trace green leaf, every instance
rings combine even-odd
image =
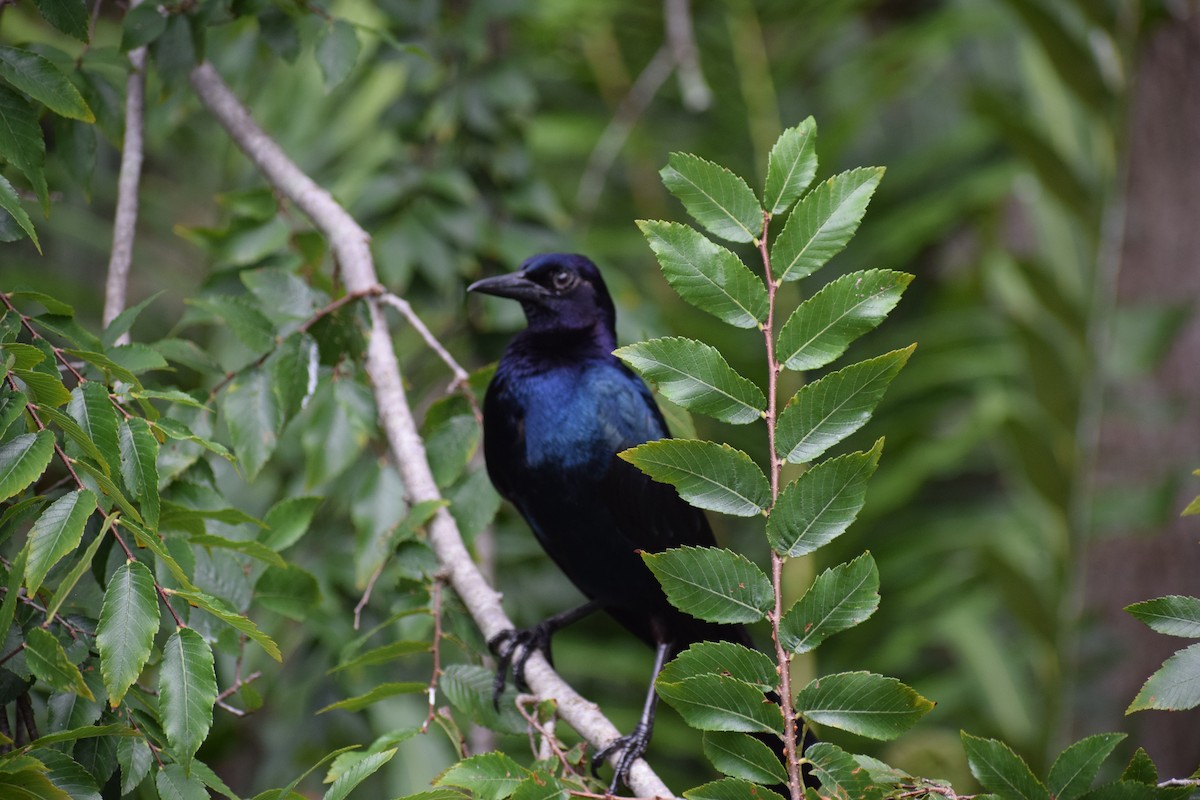
[[[277,551],[283,550],[298,541],[308,529],[316,510],[322,501],[320,497],[289,497],[279,501],[268,511],[263,520],[268,530],[262,537],[263,544]]]
[[[798,307],[779,332],[777,340],[778,357],[789,369],[800,370],[816,369],[838,358],[852,341],[877,326],[895,306],[913,276],[889,270],[869,270],[845,275],[829,283]]]
[[[209,800],[210,796],[199,776],[189,772],[185,764],[171,763],[160,766],[155,778],[155,785],[162,800]]]
[[[320,714],[333,710],[358,711],[381,700],[401,694],[418,694],[426,692],[428,687],[425,683],[417,682],[391,682],[377,685],[367,693],[333,703],[322,708],[316,713]]]
[[[1158,782],[1158,770],[1152,760],[1143,748],[1139,747],[1122,773],[1119,780],[1123,783],[1138,783],[1150,787],[1156,787]]]
[[[812,467],[799,478],[786,486],[777,499],[767,523],[767,536],[771,545],[779,554],[794,557],[806,555],[829,543],[848,529],[865,503],[868,482],[877,467],[884,440],[880,438],[870,451],[852,453],[826,460]]]
[[[37,6],[44,19],[60,31],[76,39],[85,43],[89,41],[89,15],[85,2],[81,0],[35,0]]]
[[[962,731],[961,736],[971,772],[984,788],[1006,800],[1049,800],[1050,796],[1047,789],[1033,774],[1026,763],[1005,744],[996,740],[975,737]]]
[[[691,727],[706,731],[759,732],[773,732],[782,730],[782,716],[778,705],[766,701],[762,691],[753,685],[722,674],[702,674],[676,682],[664,682],[660,677],[656,684],[659,696],[679,712]]]
[[[232,380],[221,398],[221,410],[229,430],[234,449],[248,481],[252,481],[270,457],[276,447],[278,434],[283,422],[283,416],[271,387],[268,374],[262,370],[252,370]]]
[[[40,681],[58,691],[75,693],[89,700],[95,699],[78,668],[70,661],[58,640],[49,631],[35,626],[25,633],[25,653],[27,666],[32,674]]]
[[[683,796],[688,800],[784,800],[777,792],[740,779],[730,777],[707,783],[684,792]]]
[[[812,651],[829,636],[857,625],[871,616],[879,605],[879,576],[876,564],[870,553],[865,553],[852,561],[827,570],[819,575],[805,594],[784,616],[780,624],[780,639],[784,648],[798,654]]]
[[[200,779],[207,788],[224,796],[230,800],[241,800],[210,767],[198,760],[193,760],[190,765],[191,773]]]
[[[9,631],[13,622],[21,580],[23,576],[30,547],[26,546],[20,549],[8,572],[8,581],[4,598],[0,605],[0,631]]]
[[[61,497],[44,510],[32,527],[29,533],[29,558],[25,573],[25,582],[30,595],[36,594],[47,574],[62,557],[76,549],[81,541],[86,522],[97,507],[96,495],[89,490],[77,490]]]
[[[353,26],[341,19],[335,19],[321,31],[315,47],[315,55],[322,72],[326,93],[330,92],[347,78],[355,65],[360,49],[360,44]]]
[[[703,752],[718,771],[730,776],[764,784],[781,783],[787,783],[787,776],[778,755],[763,743],[752,737],[742,733],[710,731],[703,735]]]
[[[36,231],[30,218],[25,210],[15,189],[7,179],[0,175],[0,207],[11,217],[30,239],[40,254],[42,252]],[[14,232],[11,236],[15,239],[20,237]],[[6,236],[6,240],[10,237]]]
[[[646,443],[619,453],[619,457],[633,464],[655,480],[674,485],[684,500],[696,507],[737,516],[753,516],[762,512],[770,501],[770,487],[761,470],[748,455],[727,445],[695,440],[665,439]]]
[[[671,401],[695,413],[702,413],[733,424],[742,424],[760,420],[764,414],[766,400],[759,387],[733,370],[717,349],[701,342],[679,337],[650,340],[620,348],[613,353],[636,371],[657,385],[659,391]]]
[[[116,570],[105,591],[96,633],[101,672],[111,705],[117,708],[128,689],[137,679],[150,656],[154,638],[159,626],[159,612],[152,574],[146,566],[136,561],[129,561]]]
[[[868,771],[860,766],[853,756],[840,748],[827,742],[817,742],[809,747],[804,756],[812,763],[813,773],[820,783],[821,787],[820,796],[834,798],[841,800],[876,800],[884,795],[884,788],[876,784]]]
[[[115,518],[109,517],[99,532],[57,586],[51,599],[47,606],[46,620],[51,622],[58,610],[84,573],[92,566],[92,562],[100,546],[104,542],[112,523]],[[4,629],[4,625],[0,625],[0,630]]]
[[[265,364],[273,390],[285,421],[291,418],[300,411],[316,386],[319,355],[316,340],[306,333],[294,333],[284,339]]]
[[[906,363],[916,346],[915,345],[847,366],[801,388],[780,414],[776,431],[776,453],[792,463],[804,463],[816,459],[834,445],[851,435],[867,423],[889,385]]]
[[[24,413],[28,403],[28,398],[24,393],[5,390],[0,395],[0,438],[4,435],[15,421]]]
[[[157,466],[158,443],[145,419],[132,417],[121,422],[118,430],[121,472],[126,486],[134,497],[140,499],[143,519],[151,529],[156,529],[159,523],[160,507]]]
[[[792,281],[811,275],[845,247],[858,228],[867,206],[884,172],[884,168],[858,168],[832,177],[812,190],[790,215],[783,229],[773,243],[770,253],[773,273],[777,281]]]
[[[376,772],[396,754],[396,747],[381,752],[369,755],[356,763],[339,776],[333,783],[325,794],[323,800],[343,800],[365,779]]]
[[[80,764],[65,753],[50,749],[41,749],[34,751],[34,756],[48,768],[48,776],[55,787],[64,792],[72,800],[102,800],[95,778]],[[24,797],[18,793],[17,797]]]
[[[541,772],[536,772],[519,784],[512,794],[512,800],[569,800],[570,796],[565,785],[552,775],[548,775]]]
[[[122,33],[120,49],[125,52],[150,44],[163,34],[167,26],[167,17],[159,9],[157,5],[150,3],[146,3],[132,8],[126,13],[122,21]]]
[[[436,785],[460,787],[469,791],[479,800],[502,800],[510,795],[529,774],[528,770],[500,751],[473,756],[463,760],[448,769],[432,782]]]
[[[12,369],[31,369],[53,357],[37,346],[16,342],[5,342],[0,345],[0,355],[11,356],[13,360],[8,366]]]
[[[670,661],[659,673],[658,680],[668,683],[677,683],[685,679],[703,674],[726,675],[754,686],[763,692],[778,689],[779,679],[774,660],[762,652],[731,642],[697,642]]]
[[[141,389],[142,385],[136,374],[114,359],[121,348],[113,348],[108,351],[113,357],[103,353],[83,349],[69,348],[65,352],[95,367],[102,372],[109,381],[129,383],[133,389]],[[159,363],[166,364],[155,351],[149,351],[159,358]],[[125,347],[134,348],[133,344]]]
[[[66,409],[68,414],[91,440],[103,458],[98,463],[107,474],[120,465],[120,452],[117,415],[110,399],[108,389],[101,383],[94,381],[83,381],[71,391],[71,398]]]
[[[62,381],[57,374],[52,375],[36,370],[13,369],[11,373],[25,384],[35,401],[40,404],[56,407],[66,404],[70,399],[70,395],[67,391]]]
[[[36,480],[43,472],[53,457],[54,449],[54,434],[47,430],[43,430],[36,433],[22,434],[0,446],[0,501],[6,500],[20,492]]]
[[[74,464],[76,471],[90,475],[101,491],[103,496],[115,502],[128,519],[138,522],[143,521],[140,513],[128,500],[114,482],[99,468],[84,460],[76,460]]]
[[[761,620],[774,603],[771,581],[756,565],[744,556],[722,548],[685,546],[656,553],[641,552],[642,558],[662,586],[670,603],[686,613],[704,620],[717,623],[747,623]]]
[[[43,768],[22,768],[4,772],[3,778],[6,789],[10,792],[10,796],[24,800],[73,800],[69,794],[55,786],[50,780]]]
[[[28,179],[39,199],[44,213],[48,213],[49,203],[48,189],[44,173],[45,145],[41,129],[33,109],[23,97],[5,87],[0,86],[0,156],[19,169]]]
[[[44,423],[52,423],[60,428],[72,445],[76,446],[83,455],[92,459],[103,470],[111,472],[108,463],[92,439],[73,418],[59,410],[49,406],[39,405],[36,410]]]
[[[725,168],[691,154],[683,153],[672,153],[660,174],[667,189],[681,201],[690,215],[712,234],[732,242],[748,242],[757,241],[763,230],[763,212],[754,194],[745,181]]]
[[[163,649],[163,655],[159,670],[159,709],[165,734],[173,752],[184,764],[190,761],[207,736],[212,724],[212,714],[217,694],[213,655],[209,645],[200,634],[189,628],[181,628],[171,635]]]
[[[329,670],[327,674],[335,673],[340,671],[385,663],[416,653],[429,652],[432,646],[430,642],[424,641],[398,641],[374,648],[342,662]]]
[[[848,672],[825,676],[813,681],[798,693],[795,704],[798,713],[814,722],[876,739],[889,740],[899,736],[933,708],[933,704],[896,679],[866,672]]]
[[[429,464],[437,485],[441,488],[448,488],[459,479],[477,450],[481,437],[481,428],[465,398],[460,395],[454,395],[436,400],[426,413],[420,432],[425,443]]]
[[[33,52],[15,47],[0,46],[0,75],[14,87],[46,106],[59,115],[91,123],[95,122],[95,117],[80,94],[63,73],[49,60]]]
[[[755,328],[765,321],[768,309],[768,294],[762,281],[751,272],[734,253],[716,244],[686,225],[668,222],[640,220],[637,224],[654,252],[668,284],[686,301],[737,328]]]
[[[193,605],[211,614],[245,635],[260,646],[269,655],[277,661],[282,661],[281,653],[276,643],[256,626],[254,622],[236,611],[223,600],[193,588],[178,590],[172,590],[171,594],[178,596]]]
[[[209,548],[214,547],[241,553],[275,567],[282,568],[287,566],[287,562],[275,551],[259,542],[254,540],[236,540],[212,534],[194,534],[189,537],[189,541],[196,545]]]
[[[310,610],[320,601],[320,591],[318,581],[310,572],[289,564],[286,568],[274,567],[267,569],[260,577],[255,585],[255,600],[260,605],[290,618],[298,622],[304,622]]]
[[[119,740],[117,748],[117,759],[121,774],[121,795],[125,796],[133,792],[146,776],[153,762],[153,755],[146,739],[130,737]]]
[[[1195,644],[1178,651],[1164,662],[1161,668],[1150,676],[1127,709],[1125,714],[1148,709],[1171,710],[1184,710],[1200,705],[1200,644]]]
[[[254,352],[267,352],[275,346],[276,339],[274,327],[271,323],[253,303],[245,297],[229,295],[210,295],[202,297],[187,299],[188,304],[206,311],[224,320],[233,334]]]
[[[1047,781],[1047,787],[1051,796],[1057,800],[1076,800],[1089,790],[1103,763],[1119,742],[1125,738],[1125,734],[1114,734],[1110,733],[1089,736],[1071,745],[1060,754],[1051,768]]]
[[[768,164],[764,195],[767,208],[774,214],[779,214],[787,210],[813,180],[817,167],[817,157],[815,148],[817,132],[814,119],[810,116],[797,126],[785,130],[773,146],[768,157]]]
[[[141,737],[140,733],[126,725],[115,723],[103,725],[87,725],[42,736],[30,744],[32,748],[44,747],[65,742],[71,742],[84,739],[110,736],[129,737]]]
[[[1129,605],[1125,610],[1157,632],[1167,635],[1191,638],[1200,638],[1200,598],[1176,595],[1170,595]]]
[[[123,335],[128,332],[141,313],[159,297],[164,292],[161,290],[151,295],[135,305],[121,311],[104,329],[101,340],[105,348],[111,348],[115,346],[118,339]]]

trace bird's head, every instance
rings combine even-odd
[[[521,303],[531,330],[576,330],[599,329],[611,335],[615,328],[615,309],[599,270],[588,258],[575,254],[550,253],[533,256],[525,261],[517,272],[483,279],[470,285],[467,290],[515,299]]]

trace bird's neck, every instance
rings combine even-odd
[[[589,361],[609,359],[616,346],[615,333],[604,325],[598,324],[587,328],[571,328],[561,327],[547,328],[531,327],[518,334],[511,343],[503,358],[510,368],[520,371],[544,371],[549,368],[568,365],[578,365]]]

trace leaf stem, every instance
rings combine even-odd
[[[790,659],[781,642],[780,625],[783,613],[782,576],[784,557],[773,550],[771,554],[772,583],[774,595],[774,607],[769,615],[780,682],[780,703],[784,720],[784,746],[789,788],[792,800],[802,800],[804,793],[801,775],[796,728],[796,719],[792,699],[790,671]],[[773,277],[767,243],[771,213],[764,210],[762,234],[758,241],[758,248],[762,260],[768,296],[768,313],[763,329],[768,367],[768,405],[766,417],[769,450],[772,509],[778,497],[782,462],[776,452],[776,436],[778,376],[783,367],[776,359],[774,337],[774,318],[778,285]]]

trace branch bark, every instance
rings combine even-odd
[[[369,236],[332,196],[301,171],[260,127],[208,62],[193,69],[190,81],[199,98],[276,190],[304,212],[328,241],[350,292],[372,292],[379,285],[372,259]],[[440,495],[428,465],[426,453],[405,394],[390,331],[378,296],[367,299],[371,327],[364,365],[372,383],[380,420],[393,458],[413,502],[439,499]],[[429,542],[453,587],[487,639],[513,626],[500,605],[500,595],[487,583],[470,557],[453,518],[443,507],[435,516],[428,527]],[[540,654],[533,655],[526,668],[526,680],[539,697],[554,700],[562,717],[592,744],[601,748],[621,734],[596,706],[582,697],[557,675]],[[645,761],[638,761],[630,773],[630,788],[640,796],[671,797],[671,793]]]

